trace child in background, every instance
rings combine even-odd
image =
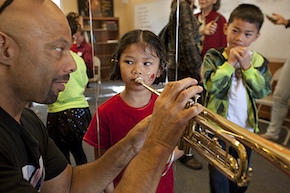
[[[135,78],[142,78],[146,84],[150,86],[153,83],[155,79],[161,75],[165,61],[166,52],[163,43],[156,35],[149,31],[135,30],[127,33],[119,40],[117,48],[113,56],[110,80],[122,80],[125,84],[125,90],[114,96],[99,107],[98,108],[99,123],[98,123],[95,115],[84,138],[87,143],[95,148],[95,158],[99,159],[98,148],[100,148],[101,156],[108,149],[119,141],[140,121],[152,113],[155,101],[159,97],[141,85],[135,83]],[[161,179],[158,187],[157,192],[164,193],[174,192],[174,182],[172,165],[168,164],[165,169],[164,175]],[[120,175],[106,188],[105,192],[112,192],[119,182],[124,172],[123,170]],[[97,124],[99,124],[100,141],[98,141]],[[177,159],[184,153],[181,151],[180,155],[174,157]]]
[[[84,151],[82,146],[83,138],[91,121],[91,114],[88,103],[86,99],[84,94],[85,88],[88,82],[88,78],[86,74],[87,69],[84,60],[79,56],[75,53],[71,51],[71,54],[75,61],[77,66],[77,70],[70,74],[70,80],[65,84],[65,90],[60,92],[56,101],[52,104],[48,104],[47,124],[47,128],[49,135],[54,141],[58,147],[64,155],[70,164],[70,152],[71,152],[75,160],[76,165],[87,163],[87,158]],[[66,16],[71,29],[72,36],[81,27],[74,14],[70,13]]]
[[[228,23],[225,27],[224,32],[227,36],[228,47],[222,47],[217,50],[211,49],[205,54],[203,65],[204,83],[204,87],[206,91],[205,106],[211,110],[217,113],[238,125],[253,132],[258,132],[258,117],[255,103],[255,99],[264,97],[271,92],[271,88],[270,84],[271,74],[267,66],[268,60],[256,52],[248,49],[251,43],[257,40],[260,34],[259,32],[263,22],[263,15],[260,9],[254,5],[246,4],[240,4],[231,14]],[[211,192],[245,192],[248,187],[239,187],[234,183],[229,180],[215,168],[209,164]],[[251,154],[252,150],[245,145],[248,157],[248,164],[250,165]],[[235,151],[232,147],[229,152],[235,157]],[[224,142],[219,141],[223,148],[225,148]]]

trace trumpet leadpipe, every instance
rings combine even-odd
[[[139,84],[143,86],[149,90],[150,91],[154,93],[159,96],[160,96],[160,92],[159,92],[153,88],[145,84],[142,78],[138,77],[140,78],[136,78],[135,81],[135,83]]]

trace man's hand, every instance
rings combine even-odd
[[[152,115],[149,115],[133,127],[130,131],[126,136],[126,137],[131,143],[131,147],[132,145],[133,150],[136,154],[140,151],[143,146],[146,136],[148,128]]]
[[[147,134],[146,141],[150,141],[150,143],[155,143],[155,145],[159,145],[165,147],[171,151],[174,149],[187,124],[190,119],[201,112],[203,108],[200,104],[187,109],[184,108],[189,99],[198,93],[202,92],[203,88],[199,86],[196,86],[197,82],[195,79],[187,78],[179,81],[173,82],[169,82],[165,87],[162,93],[158,98],[155,103],[153,114],[149,127]]]

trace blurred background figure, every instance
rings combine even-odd
[[[201,44],[200,50],[203,58],[205,54],[210,48],[214,48],[216,49],[220,47],[226,47],[227,45],[226,36],[223,31],[224,25],[226,23],[226,19],[224,18],[225,17],[216,11],[220,8],[220,4],[221,0],[198,0],[199,5],[201,12],[195,15],[197,17],[200,24],[199,29],[200,39],[202,43]],[[208,28],[205,27],[208,26]]]
[[[286,116],[288,112],[288,106],[287,104],[290,97],[290,75],[289,77],[290,71],[290,59],[289,57],[284,65],[283,65],[280,77],[279,78],[273,94],[273,104],[271,112],[271,121],[267,129],[266,133],[260,135],[263,137],[267,139],[273,140],[277,140],[279,138],[279,134],[281,130],[282,125]],[[266,16],[270,21],[276,25],[284,25],[287,29],[290,25],[290,19],[288,20],[279,14],[273,13],[273,16]]]
[[[88,78],[86,74],[86,66],[83,59],[75,53],[71,51],[71,53],[75,61],[77,66],[77,70],[70,74],[70,78],[67,84],[65,84],[65,91],[60,92],[56,102],[48,106],[47,124],[47,128],[50,136],[55,142],[58,147],[65,156],[70,164],[70,151],[74,157],[75,161],[77,165],[87,163],[87,159],[82,146],[83,137],[86,132],[91,120],[91,115],[88,102],[86,100],[84,94],[85,88],[88,82]],[[71,27],[72,35],[76,33],[80,26],[76,20],[75,14],[68,14],[67,18]]]
[[[88,78],[92,78],[93,76],[93,61],[92,48],[91,44],[86,41],[85,36],[85,32],[81,27],[80,25],[79,25],[76,31],[73,35],[74,43],[72,46],[71,50],[77,54],[78,56],[82,57],[86,65],[87,69],[87,74]],[[73,17],[77,20],[79,16],[77,13],[76,13],[71,12],[67,15],[72,18]],[[86,86],[89,87],[89,84]]]
[[[177,9],[177,1],[173,0],[171,6],[171,10],[168,27],[169,57],[169,61],[167,66],[168,74],[168,81],[176,81],[176,38],[178,38],[178,47],[177,76],[177,80],[184,79],[182,78],[190,77],[200,81],[200,70],[202,62],[202,58],[200,54],[199,45],[200,47],[199,32],[199,26],[198,22],[193,13],[193,9],[195,6],[192,8],[189,6],[195,3],[191,0],[180,0],[179,3],[180,14],[179,17],[179,33],[180,34],[176,35],[176,27],[177,19],[176,15]],[[193,169],[202,169],[202,163],[195,159],[193,155],[184,155],[178,160],[182,163],[189,167]]]

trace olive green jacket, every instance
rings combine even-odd
[[[229,97],[232,80],[232,75],[236,69],[227,63],[228,55],[224,52],[224,48],[220,48],[218,50],[212,49],[207,52],[204,58],[203,65],[203,84],[206,91],[205,104],[206,107],[220,115],[226,118],[229,102]],[[271,73],[267,66],[269,61],[258,53],[254,51],[252,55],[252,66],[246,71],[242,70],[242,79],[245,86],[247,92],[248,106],[248,120],[255,132],[259,132],[258,125],[258,116],[255,101],[255,99],[259,99],[264,97],[268,95],[271,91],[271,87],[270,83],[271,77]]]

